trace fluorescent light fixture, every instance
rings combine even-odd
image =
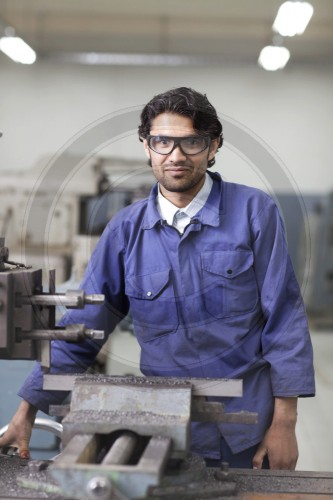
[[[172,54],[163,54],[131,53],[116,53],[94,52],[78,52],[72,53],[68,53],[54,53],[48,56],[51,59],[63,62],[88,65],[103,65],[126,66],[172,66],[195,65],[221,64],[224,60],[218,57]]]
[[[33,64],[36,60],[36,54],[34,50],[25,42],[20,37],[12,36],[5,36],[0,39],[0,50],[4,53],[15,62],[25,64]]]
[[[301,35],[304,31],[313,14],[313,6],[309,2],[303,1],[285,1],[280,7],[273,25],[273,30],[280,34],[282,36],[290,36]]]
[[[266,71],[275,71],[284,68],[288,61],[290,57],[290,52],[286,47],[278,46],[266,46],[261,50],[258,61],[259,65],[263,67]]]

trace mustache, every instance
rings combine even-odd
[[[184,165],[174,164],[172,165],[163,165],[163,170],[178,170],[176,169],[183,170],[193,170],[191,169],[193,168],[188,165]]]
[[[181,168],[181,167],[185,168],[189,168],[189,169],[193,168],[193,166],[188,164],[186,161],[176,161],[178,162],[164,164],[162,165],[155,165],[164,169],[169,168],[177,168],[177,167]],[[151,160],[152,159],[148,159],[147,163],[150,168],[151,166],[152,168],[153,164]]]

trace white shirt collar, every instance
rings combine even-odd
[[[211,190],[213,184],[213,180],[206,172],[204,185],[197,194],[186,207],[180,209],[164,197],[161,193],[159,187],[156,201],[156,205],[159,213],[163,220],[165,220],[169,225],[173,225],[179,229],[178,224],[175,220],[175,216],[177,212],[186,215],[181,217],[181,223],[180,223],[182,230],[188,224],[192,217],[198,213],[201,208],[205,205]]]

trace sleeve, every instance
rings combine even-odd
[[[273,395],[277,397],[300,396],[314,396],[315,390],[313,359],[313,353],[306,314],[300,290],[293,268],[287,247],[284,228],[279,212],[274,202],[270,200],[252,222],[254,259],[254,264],[261,300],[261,305],[265,319],[261,340],[263,357],[270,365],[271,380]]]
[[[101,306],[87,305],[83,310],[72,310],[66,313],[60,321],[59,326],[78,323],[85,324],[87,328],[102,330],[106,333],[104,340],[94,340],[88,339],[79,343],[74,343],[63,341],[51,341],[51,374],[65,374],[83,373],[91,366],[101,348],[118,323],[128,314],[129,306],[124,290],[123,246],[118,235],[118,230],[109,225],[105,230],[90,260],[83,280],[80,287],[88,294],[105,294],[105,303]],[[68,393],[64,391],[43,391],[43,372],[40,364],[36,363],[35,367],[20,389],[18,395],[39,409],[47,413],[49,404],[60,404],[66,397]]]

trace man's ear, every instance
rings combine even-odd
[[[150,150],[148,146],[147,140],[145,139],[142,140],[145,153],[148,159],[150,159]]]
[[[208,159],[209,161],[213,159],[217,152],[219,145],[220,142],[220,138],[216,138],[211,141],[211,143],[209,149]]]

